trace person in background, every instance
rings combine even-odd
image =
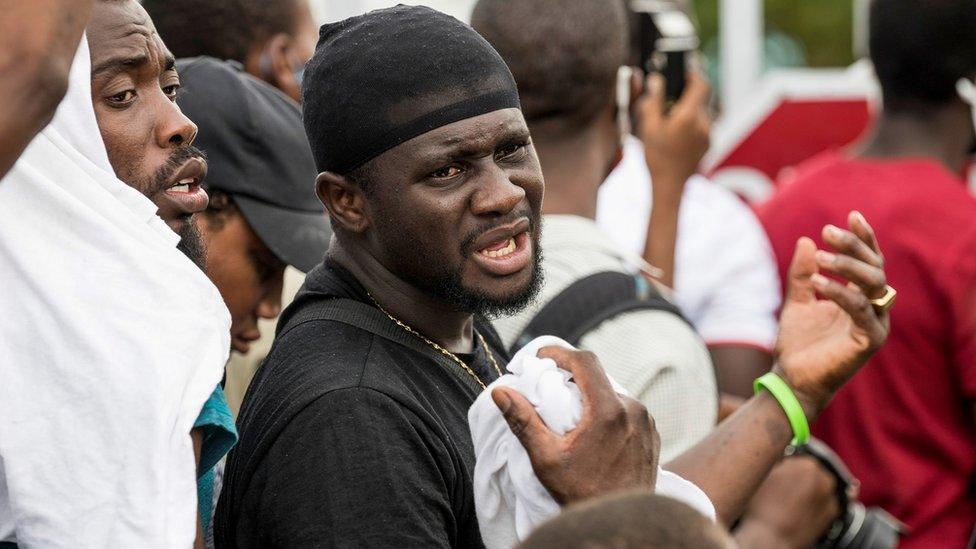
[[[620,157],[621,145],[615,98],[617,71],[626,59],[626,12],[622,3],[581,0],[480,0],[474,8],[471,25],[503,55],[518,84],[522,107],[546,181],[542,238],[545,284],[537,301],[513,316],[497,318],[494,323],[505,343],[510,347],[534,316],[571,284],[599,271],[628,272],[626,254],[593,221],[601,183]],[[606,371],[650,410],[661,438],[661,461],[666,462],[692,447],[715,427],[717,393],[711,361],[701,340],[683,319],[667,311],[638,309],[606,319],[579,340],[580,348],[596,353]],[[818,538],[838,515],[833,477],[808,457],[786,459],[775,471],[776,478],[794,479],[792,485],[763,486],[763,498],[756,498],[735,534],[746,547],[808,546]],[[660,180],[682,184],[694,171],[707,146],[709,122],[703,107],[709,92],[703,81],[693,76],[684,95],[668,114],[664,113],[663,80],[657,75],[637,105],[638,125],[644,142],[658,148],[647,157]],[[577,21],[592,22],[581,27]]]
[[[682,173],[695,173],[699,158],[671,156],[675,143],[667,141],[643,143],[631,135],[626,140],[622,159],[600,188],[596,211],[597,223],[615,243],[663,271],[662,282],[674,288],[674,300],[702,337],[711,352],[720,391],[724,394],[722,416],[726,415],[729,407],[752,394],[752,380],[770,370],[776,331],[776,317],[780,303],[775,262],[768,240],[753,213],[736,195],[697,174],[677,181],[672,174],[649,171],[648,164],[676,165],[683,159]],[[628,65],[640,66],[640,46],[636,22],[631,18]]]
[[[514,315],[496,318],[494,324],[507,347],[512,348],[526,328],[544,308],[576,282],[600,272],[628,273],[627,255],[598,226],[594,219],[600,185],[619,159],[621,129],[617,126],[615,96],[617,73],[626,58],[626,13],[621,2],[593,2],[589,0],[482,0],[475,5],[471,26],[489,41],[508,64],[519,87],[522,108],[546,181],[542,235],[544,285],[537,299]],[[596,353],[606,371],[649,409],[661,438],[662,461],[669,461],[701,440],[716,424],[717,392],[712,364],[705,346],[692,327],[679,315],[667,310],[635,309],[605,319],[579,339],[578,348]],[[693,146],[683,150],[677,147],[670,157],[691,156],[690,171],[675,176],[683,181],[690,175],[707,146],[709,122],[703,108],[708,96],[707,85],[695,78],[682,102],[675,106],[673,117],[686,123],[666,125],[662,114],[642,120],[639,127],[649,135],[669,131],[666,142],[691,142]],[[577,21],[592,22],[581,27]]]
[[[244,72],[233,63],[202,57],[177,61],[177,67],[186,90],[178,99],[179,107],[200,127],[196,143],[208,156],[209,170],[204,186],[210,195],[210,201],[199,225],[206,248],[206,271],[223,295],[232,315],[232,348],[239,353],[247,353],[251,343],[261,336],[257,320],[276,318],[280,310],[284,269],[288,264],[306,272],[324,258],[331,232],[324,210],[314,193],[315,166],[302,124],[300,109],[270,86]]]
[[[67,90],[70,67],[95,0],[39,0],[31,2],[15,2],[5,6],[4,14],[0,21],[0,180],[4,176],[37,133],[49,123]]]
[[[812,227],[843,222],[846,211],[857,209],[873,221],[885,250],[885,264],[891,284],[903,290],[888,343],[868,364],[860,376],[840,392],[812,430],[841,456],[861,482],[861,496],[865,504],[881,506],[911,528],[901,548],[962,547],[969,542],[976,519],[976,495],[972,483],[976,475],[976,239],[976,200],[971,196],[961,175],[974,143],[973,109],[957,92],[958,81],[976,78],[976,3],[968,0],[875,0],[870,11],[870,53],[882,91],[883,106],[869,138],[847,151],[831,151],[800,166],[793,177],[781,182],[778,193],[758,211],[772,242],[781,273],[785,273],[793,241]],[[828,261],[844,261],[825,254]]]
[[[500,374],[507,355],[484,316],[524,307],[539,286],[538,237],[543,189],[542,173],[520,108],[515,81],[501,57],[471,28],[428,8],[399,6],[324,26],[304,87],[304,121],[318,169],[316,192],[329,211],[335,237],[323,264],[311,271],[296,301],[285,311],[274,348],[247,393],[240,417],[241,441],[228,458],[227,482],[216,511],[217,546],[288,543],[476,547],[481,543],[473,502],[474,455],[466,412],[476,398]],[[723,526],[735,521],[790,441],[883,342],[887,331],[887,304],[870,302],[886,292],[880,256],[869,225],[852,217],[849,231],[827,240],[849,262],[818,264],[812,240],[799,240],[777,344],[777,367],[767,379],[794,396],[788,417],[776,397],[763,390],[694,447],[666,465],[707,493]],[[651,419],[641,404],[615,393],[593,353],[550,348],[541,351],[573,374],[587,404],[577,428],[563,438],[550,431],[523,395],[498,387],[490,395],[527,452],[538,479],[560,504],[571,504],[614,490],[652,486],[657,456]],[[852,281],[848,286],[824,278],[822,268]]]
[[[308,0],[143,0],[143,5],[155,23],[159,33],[176,57],[181,58],[207,56],[239,62],[247,72],[269,83],[296,101],[300,101],[301,80],[305,65],[313,54],[318,35]]]
[[[684,503],[648,492],[634,491],[614,494],[569,507],[556,517],[543,524],[518,545],[518,549],[735,549],[737,545],[725,530]]]
[[[182,110],[200,128],[194,143],[208,155],[208,173],[203,185],[209,195],[208,207],[197,216],[205,252],[204,270],[219,290],[231,314],[231,345],[235,351],[246,354],[252,341],[261,336],[257,320],[276,318],[280,310],[283,277],[287,264],[305,270],[322,260],[330,233],[323,207],[313,192],[315,169],[298,107],[271,86],[243,72],[236,64],[205,57],[178,60],[177,67],[184,90],[177,101]],[[212,539],[211,517],[220,485],[220,474],[211,470],[201,479],[200,506],[204,536]],[[237,386],[230,386],[227,393],[233,397]]]

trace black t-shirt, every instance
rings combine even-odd
[[[228,459],[225,481],[215,520],[216,544],[224,547],[482,547],[474,506],[472,479],[475,459],[466,414],[481,388],[458,365],[376,312],[364,290],[347,271],[328,261],[311,272],[294,303],[283,313],[275,345],[246,394],[238,424],[241,440]],[[314,310],[336,299],[345,298],[369,305],[370,322],[384,335],[334,320],[308,320]],[[480,344],[466,361],[486,384],[498,377]],[[489,323],[476,319],[476,330],[485,337],[501,367],[508,361]]]

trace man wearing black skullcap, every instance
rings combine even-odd
[[[239,417],[240,443],[230,456],[216,519],[218,547],[261,546],[482,547],[471,479],[476,462],[466,413],[479,394],[500,375],[508,357],[484,317],[522,307],[537,292],[542,173],[520,109],[515,82],[500,56],[470,27],[428,8],[399,6],[323,26],[317,51],[307,68],[303,94],[306,129],[319,172],[315,191],[330,213],[334,236],[325,262],[311,271],[295,302],[282,314],[275,345],[248,391]],[[819,276],[813,241],[800,241],[778,348],[780,387],[793,397],[788,418],[778,400],[764,390],[703,441],[668,466],[704,489],[723,524],[731,523],[787,445],[887,336],[886,313],[867,304],[885,281],[869,227],[859,225],[831,241],[839,253],[829,269],[856,283],[850,288]],[[549,347],[539,352],[571,372],[585,403],[578,426],[563,437],[551,433],[522,394],[498,387],[490,394],[529,455],[534,473],[557,502],[567,504],[617,489],[654,486],[657,457],[656,433],[643,405],[615,393],[594,355]],[[829,300],[816,301],[815,290]]]

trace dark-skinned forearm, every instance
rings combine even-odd
[[[668,470],[680,475],[695,484],[705,492],[713,503],[719,521],[728,527],[740,516],[748,502],[777,461],[782,457],[784,450],[793,437],[792,429],[780,405],[769,393],[764,391],[753,397],[698,444],[663,467]]]
[[[0,9],[5,14],[0,20],[0,179],[4,176],[36,134],[50,122],[67,89],[69,72],[76,50],[88,21],[95,0],[0,0]]]
[[[661,270],[661,275],[657,278],[662,284],[673,288],[674,284],[675,256],[675,249],[678,227],[678,216],[684,179],[679,177],[652,174],[653,180],[651,213],[644,252],[644,260]]]
[[[735,540],[739,547],[754,549],[768,549],[789,547],[790,543],[771,527],[754,520],[744,520],[732,533]]]
[[[708,347],[715,370],[718,387],[721,392],[743,398],[750,398],[753,393],[753,381],[771,370],[773,361],[771,353],[749,347],[729,345]]]

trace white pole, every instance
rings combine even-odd
[[[720,31],[720,58],[722,97],[722,108],[727,112],[739,109],[748,99],[762,72],[764,25],[763,0],[721,0],[719,17]]]
[[[870,0],[855,0],[853,3],[853,51],[855,59],[863,58],[869,56],[869,24]]]

